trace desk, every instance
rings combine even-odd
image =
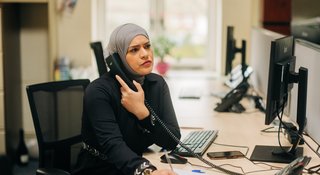
[[[211,94],[215,93],[226,92],[228,91],[219,78],[212,76],[187,76],[170,76],[166,79],[170,89],[173,102],[180,127],[201,127],[204,129],[212,129],[219,130],[218,136],[214,142],[217,143],[230,145],[245,146],[249,148],[247,156],[249,158],[256,144],[257,145],[278,145],[277,133],[261,133],[260,131],[268,127],[269,126],[264,125],[264,114],[254,109],[253,103],[245,99],[241,102],[249,112],[239,114],[233,113],[219,113],[213,110],[217,102],[221,100]],[[203,157],[216,165],[229,164],[242,167],[243,171],[246,172],[271,169],[269,166],[262,164],[255,164],[244,158],[239,159],[217,160],[209,160],[205,153]],[[160,162],[160,156],[164,154],[158,151],[160,150],[152,147],[152,151],[144,154],[144,156],[159,168],[169,168],[169,165]],[[183,88],[199,88],[202,94],[200,99],[179,99],[179,91]],[[199,167],[194,167],[189,164],[180,165],[174,164],[172,167],[185,170],[200,169],[204,170],[208,174],[226,174],[224,173],[218,172],[214,169],[207,169]],[[217,151],[238,150],[244,153],[246,152],[246,148],[231,147],[212,144],[207,151]],[[304,154],[312,157],[311,161],[307,167],[308,167],[320,164],[320,159],[308,148],[306,144],[304,144]],[[188,158],[188,160],[194,164],[206,166],[205,164],[194,158]],[[241,169],[226,165],[223,168],[241,173]],[[252,174],[273,174],[278,170],[269,170],[271,171],[266,171],[251,173]],[[283,167],[287,164],[271,163],[267,164],[279,167]],[[182,129],[182,137],[192,130],[189,129]],[[286,139],[282,138],[281,145],[289,145]],[[317,148],[309,138],[305,139],[315,148]]]

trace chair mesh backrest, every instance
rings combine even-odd
[[[30,107],[39,146],[39,167],[50,167],[61,168],[65,170],[69,170],[76,159],[77,152],[79,149],[79,144],[74,150],[72,146],[73,145],[81,142],[81,122],[83,103],[83,97],[85,88],[89,84],[89,80],[66,80],[68,81],[51,82],[32,85],[27,87],[27,91]]]
[[[74,136],[79,135],[81,128],[81,122],[83,95],[83,86],[75,86],[77,87],[72,87],[55,92],[42,91],[34,92],[33,95],[38,115],[41,131],[43,138],[43,142],[55,141],[65,139]]]

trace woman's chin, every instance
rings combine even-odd
[[[152,68],[147,68],[149,69],[144,69],[140,71],[139,72],[140,75],[144,76],[150,74],[152,72]]]

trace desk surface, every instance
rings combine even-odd
[[[173,102],[179,124],[182,130],[182,138],[189,132],[196,129],[183,129],[190,127],[219,130],[218,136],[214,142],[206,152],[215,151],[219,151],[238,150],[244,153],[248,150],[244,148],[218,145],[221,144],[249,147],[249,149],[246,157],[250,157],[255,145],[278,145],[277,133],[264,133],[259,132],[269,126],[264,125],[264,114],[254,109],[254,103],[247,100],[240,101],[248,111],[240,114],[232,113],[219,113],[213,110],[220,99],[214,95],[221,94],[225,94],[229,89],[224,86],[221,79],[207,74],[192,74],[191,76],[187,74],[177,74],[169,75],[166,79],[170,89]],[[241,173],[240,166],[245,173],[262,170],[269,170],[269,171],[254,172],[249,174],[273,174],[278,170],[270,170],[270,167],[264,164],[255,164],[246,158],[222,160],[211,160],[204,154],[204,158],[210,161],[216,165],[221,165],[225,164],[223,168]],[[158,147],[152,146],[150,152],[144,154],[145,157],[158,167],[165,168],[169,168],[169,165],[160,162],[160,156],[164,154],[160,152]],[[201,99],[179,99],[179,92],[184,88],[192,88],[201,92]],[[172,167],[189,171],[195,169],[200,169],[206,172],[206,174],[226,174],[218,172],[214,169],[208,169],[197,166],[192,166],[189,164],[180,165],[174,164]],[[320,164],[320,159],[304,143],[304,154],[312,157],[311,161],[307,167]],[[199,165],[206,166],[204,163],[194,158],[188,158],[189,162]],[[305,138],[312,147],[316,150],[316,145],[309,138]],[[287,164],[267,163],[278,167],[283,167]],[[288,145],[287,140],[282,137],[281,142],[282,145]]]

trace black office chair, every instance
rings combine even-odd
[[[107,72],[107,67],[104,59],[103,50],[101,42],[97,41],[99,42],[91,42],[90,45],[94,52],[95,56],[98,69],[99,75],[100,76]]]
[[[61,175],[69,175],[76,161],[77,157],[82,145],[81,132],[81,123],[84,91],[90,81],[86,79],[81,80],[76,80],[56,81],[30,85],[26,87],[30,107],[39,148],[39,167],[36,173],[38,175],[46,175],[50,174]]]

